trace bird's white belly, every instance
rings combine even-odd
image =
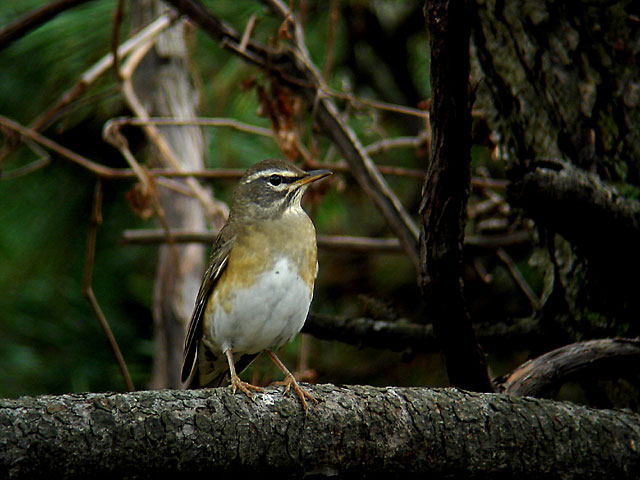
[[[215,290],[212,298],[214,307],[210,313],[212,317],[204,324],[209,327],[205,335],[214,341],[224,351],[230,347],[235,353],[253,354],[271,348],[277,348],[291,340],[299,333],[306,319],[312,297],[312,289],[302,279],[298,273],[296,266],[285,257],[276,262],[272,270],[261,274],[255,283],[245,288],[235,290],[232,297],[225,302],[228,307],[223,308],[217,298]]]

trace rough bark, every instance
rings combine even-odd
[[[433,325],[415,323],[408,319],[375,319],[363,317],[347,317],[326,315],[310,312],[302,331],[322,340],[334,340],[358,346],[377,348],[400,352],[440,352],[440,344],[434,333]],[[474,325],[480,343],[492,352],[512,352],[516,350],[529,350],[533,346],[540,345],[543,341],[538,332],[539,321],[532,318],[522,318],[509,323],[483,323]]]
[[[620,218],[613,201],[605,209],[586,199],[586,191],[593,191],[593,183],[578,197],[566,196],[566,180],[572,181],[569,170],[563,166],[557,175],[549,169],[530,170],[530,162],[537,164],[546,159],[561,159],[608,182],[622,184],[621,193],[636,199],[640,176],[640,64],[636,59],[640,50],[639,5],[631,0],[617,0],[605,3],[576,0],[565,2],[527,0],[482,0],[474,3],[473,54],[473,79],[479,85],[477,106],[487,114],[500,153],[513,167],[509,173],[513,181],[528,183],[532,196],[520,204],[525,214],[533,217],[544,232],[560,233],[578,248],[563,253],[564,258],[550,258],[556,270],[553,291],[543,313],[553,320],[565,315],[581,325],[574,330],[584,332],[594,325],[593,321],[615,323],[624,318],[620,333],[636,335],[640,302],[630,290],[629,276],[637,276],[638,261],[637,244],[619,236],[622,224],[608,228]],[[600,258],[586,258],[578,243],[593,242],[606,238],[599,248]],[[547,198],[543,207],[535,198]],[[635,323],[634,331],[624,329]],[[569,213],[563,220],[558,214]]]
[[[631,261],[637,261],[639,257],[627,255],[640,245],[640,202],[622,197],[612,186],[608,185],[597,176],[580,169],[567,162],[555,161],[532,162],[519,179],[509,186],[509,198],[514,205],[524,208],[531,217],[547,225],[570,241],[585,257],[596,260],[604,254],[620,261],[620,256],[626,257]]]
[[[419,213],[421,217],[420,250],[420,285],[424,294],[428,320],[432,321],[445,358],[449,380],[452,385],[477,391],[493,391],[483,353],[478,343],[465,303],[462,286],[461,268],[467,203],[470,188],[471,130],[470,98],[468,93],[469,65],[469,2],[427,1],[425,11],[430,34],[432,102],[430,119],[432,132],[431,157],[424,185]]]
[[[477,63],[476,78],[483,81],[479,91],[482,108],[489,109],[494,125],[515,162],[536,158],[567,158],[582,168],[593,168],[606,177],[618,178],[625,171],[632,183],[638,184],[640,161],[640,131],[636,128],[640,121],[640,94],[639,65],[634,59],[640,45],[640,31],[637,27],[638,4],[630,0],[619,0],[603,3],[580,0],[564,2],[528,0],[512,0],[504,2],[488,0],[476,3],[477,22],[473,34]]]
[[[540,225],[559,234],[571,244],[575,252],[586,264],[578,270],[572,268],[567,278],[559,279],[569,288],[576,283],[570,277],[580,270],[584,271],[586,280],[579,285],[578,304],[587,304],[591,310],[637,325],[637,315],[640,310],[640,298],[637,294],[637,284],[628,279],[636,276],[640,266],[640,256],[637,249],[640,244],[640,202],[623,197],[613,186],[603,181],[595,174],[584,171],[569,163],[556,160],[531,162],[515,182],[509,186],[509,197],[512,204],[521,208]],[[574,312],[579,309],[572,305]],[[630,333],[639,332],[637,328]]]
[[[640,469],[640,416],[629,413],[590,409],[572,404],[494,394],[475,394],[453,389],[346,387],[322,385],[307,387],[320,402],[305,415],[295,395],[282,396],[281,390],[270,389],[255,395],[253,402],[242,394],[233,394],[227,389],[144,391],[127,394],[114,393],[32,397],[0,400],[0,470],[5,478],[150,478],[189,473],[203,473],[226,476],[258,474],[286,478],[308,474],[358,477],[365,476],[450,478],[593,479],[599,478],[635,479]]]
[[[167,244],[160,247],[154,294],[154,358],[151,388],[179,387],[184,337],[204,268],[205,246],[196,244],[180,245]],[[178,24],[159,35],[154,47],[141,64],[134,79],[134,85],[149,114],[153,116],[164,116],[187,120],[197,117],[197,95],[187,67],[188,55],[185,39],[185,23]],[[166,221],[170,228],[206,230],[204,207],[197,200],[166,189],[160,189],[159,194]],[[199,127],[187,127],[159,126],[160,131],[174,152],[179,152],[178,159],[186,171],[201,171],[204,167],[204,141]],[[166,7],[163,2],[153,1],[153,8],[144,2],[133,2],[133,12],[137,25],[142,25],[153,19],[153,11],[160,12]],[[152,150],[153,162],[163,164],[162,155]]]

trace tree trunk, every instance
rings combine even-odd
[[[474,3],[473,53],[473,77],[478,86],[478,108],[487,114],[500,153],[511,165],[510,178],[520,184],[512,198],[545,232],[555,279],[547,290],[542,325],[550,331],[557,330],[563,316],[570,322],[554,335],[562,342],[576,337],[575,330],[592,337],[603,333],[592,331],[599,324],[613,325],[608,334],[638,334],[639,330],[640,301],[628,279],[636,276],[640,260],[636,242],[617,237],[616,233],[628,227],[629,223],[616,225],[613,232],[607,227],[619,217],[619,209],[608,211],[602,208],[601,198],[571,195],[559,188],[585,178],[594,185],[583,172],[579,177],[561,165],[557,174],[550,171],[544,184],[533,185],[532,181],[540,178],[546,160],[570,162],[573,166],[600,177],[600,181],[623,186],[618,194],[637,199],[640,182],[640,64],[637,60],[640,38],[638,2],[618,0],[604,4],[578,0],[565,2],[518,0],[502,2],[487,0]],[[593,242],[607,235],[608,241],[589,251],[580,250],[580,243]],[[558,244],[555,232],[570,241],[573,250]],[[535,197],[552,200],[542,207]],[[583,234],[588,230],[599,233],[594,238]],[[637,237],[638,214],[632,234]],[[562,219],[558,216],[568,212],[573,215]],[[608,202],[612,207],[618,201],[614,198]],[[529,192],[521,190],[529,184]]]
[[[433,322],[435,332],[444,354],[449,381],[452,385],[477,391],[493,391],[483,353],[478,343],[465,303],[462,287],[461,269],[467,201],[469,196],[471,148],[471,116],[468,89],[469,67],[469,8],[467,2],[432,1],[427,3],[425,10],[430,33],[432,102],[430,119],[432,132],[431,158],[422,192],[423,196],[419,210],[422,221],[420,239],[420,285],[424,294],[428,320]]]
[[[31,397],[0,400],[0,470],[7,478],[150,478],[189,473],[205,473],[227,476],[247,475],[299,477],[305,474],[359,476],[451,478],[588,479],[636,479],[640,468],[640,416],[629,413],[590,409],[572,404],[494,394],[474,394],[454,389],[438,389],[320,385],[306,386],[319,401],[305,414],[296,395],[282,396],[282,389],[267,389],[265,393],[255,393],[253,401],[226,388],[185,391],[175,390]]]
[[[154,358],[151,388],[181,387],[180,376],[184,337],[204,269],[205,246],[193,243],[188,245],[164,245],[160,247],[154,294]],[[159,36],[154,47],[145,58],[137,70],[134,83],[137,93],[151,116],[168,116],[183,120],[196,118],[197,96],[187,68],[188,55],[185,39],[185,23],[178,23]],[[206,229],[204,206],[197,200],[161,187],[159,191],[161,204],[170,229],[185,229],[201,231]],[[198,171],[204,168],[204,141],[199,127],[163,126],[158,128],[167,141],[185,170]],[[138,25],[151,21],[153,12],[159,12],[166,7],[163,2],[155,0],[152,9],[143,1],[132,2],[133,16]],[[153,162],[164,165],[162,155],[153,150]]]

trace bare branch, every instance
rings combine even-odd
[[[343,249],[347,250],[360,251],[377,250],[402,252],[401,246],[396,238],[379,238],[344,236],[332,236],[318,235],[318,244],[320,248]],[[154,244],[167,242],[167,237],[164,231],[156,229],[145,230],[139,229],[134,230],[126,230],[123,232],[122,241],[127,244]],[[217,233],[205,231],[204,232],[182,231],[173,229],[171,233],[172,240],[177,243],[188,243],[192,242],[205,243],[211,243],[215,240]]]
[[[638,261],[637,248],[640,243],[640,201],[625,198],[612,187],[597,177],[566,162],[558,160],[532,162],[528,170],[521,172],[521,177],[511,184],[508,193],[512,203],[521,208],[537,222],[550,228],[564,237],[588,256],[594,258],[605,254],[609,263],[611,254],[625,256],[623,262]]]
[[[625,372],[636,374],[640,363],[640,339],[615,338],[594,340],[571,344],[552,351],[525,363],[512,372],[499,386],[500,390],[513,395],[528,396],[539,396],[559,386],[563,383],[583,375],[593,376],[604,373],[610,377],[613,371],[616,377],[624,376]]]
[[[333,97],[348,101],[357,108],[363,105],[377,109],[404,115],[416,117],[424,119],[426,128],[428,128],[429,116],[429,112],[427,111],[400,105],[358,97],[350,93],[337,91],[327,87],[323,91]]]
[[[29,174],[47,165],[51,162],[51,158],[48,153],[37,144],[31,141],[26,141],[26,145],[40,157],[38,159],[26,165],[6,171],[2,171],[0,174],[0,179],[5,180],[15,178]]]
[[[347,236],[340,236],[318,235],[318,244],[319,248],[342,249],[357,251],[364,251],[375,250],[380,251],[399,252],[403,250],[397,238],[382,238]],[[469,236],[465,242],[466,246],[482,249],[497,249],[504,246],[511,246],[529,242],[529,234],[525,230],[502,235],[482,236]],[[165,232],[155,229],[138,229],[134,230],[124,230],[122,240],[126,244],[152,244],[168,242]],[[174,230],[170,234],[175,243],[188,243],[192,242],[211,243],[215,240],[216,232],[205,231],[201,232]]]
[[[25,127],[14,121],[4,116],[0,115],[0,124],[17,133],[55,152],[88,170],[100,177],[106,178],[115,177],[122,172],[117,169],[113,169],[94,162],[72,151],[41,135],[32,129]]]
[[[363,347],[369,347],[400,352],[404,351],[429,353],[438,352],[440,348],[431,324],[422,324],[410,319],[374,319],[363,317],[355,317],[333,316],[311,312],[306,321],[302,331],[320,339],[338,341]],[[538,320],[531,318],[522,318],[510,322],[484,323],[475,325],[479,334],[479,340],[493,352],[513,351],[515,349],[527,349],[542,342]]]
[[[339,4],[338,0],[330,0],[330,8],[329,6],[330,14],[328,20],[328,29],[326,46],[325,51],[324,66],[323,64],[322,76],[325,81],[328,80],[333,64],[335,44],[335,36],[336,26],[340,10],[339,9]]]
[[[139,63],[153,45],[152,40],[141,46],[137,50],[133,52],[123,67],[121,72],[123,81],[122,88],[122,93],[128,105],[138,117],[147,122],[150,117],[142,103],[136,94],[131,81],[133,73]],[[221,217],[225,219],[228,214],[227,208],[219,202],[213,199],[209,193],[200,184],[193,176],[186,176],[186,183],[207,211],[209,218]],[[169,165],[176,170],[183,172],[184,168],[177,158],[170,145],[157,128],[150,123],[143,127],[146,134],[162,154]]]
[[[386,152],[392,149],[399,148],[414,148],[416,149],[427,145],[429,138],[428,134],[426,132],[416,137],[403,137],[387,138],[366,146],[365,149],[369,155],[374,155]],[[424,172],[422,172],[423,176]]]
[[[178,119],[170,117],[150,117],[145,119],[130,117],[117,117],[119,118],[110,119],[103,129],[119,129],[123,126],[127,125],[142,126],[152,125],[161,126],[200,126],[225,127],[252,134],[272,138],[273,134],[271,130],[266,128],[244,123],[234,119],[226,118],[206,118]]]
[[[335,340],[349,344],[376,348],[398,352],[404,351],[421,352],[434,352],[440,350],[431,325],[425,325],[412,322],[406,319],[388,320],[374,319],[362,317],[350,318],[320,314],[311,312],[307,318],[302,331],[317,338],[327,340]]]
[[[239,50],[245,50],[250,38],[256,23],[256,15],[252,14],[247,23],[247,25],[241,39],[239,46]]]
[[[120,59],[118,49],[120,42],[120,31],[124,15],[124,0],[118,0],[113,16],[113,24],[111,40],[111,46],[113,61],[113,70],[118,84],[123,80],[120,72]]]
[[[506,266],[517,284],[523,292],[529,301],[534,312],[538,312],[541,308],[541,303],[513,261],[510,255],[502,248],[498,248],[497,251],[498,256]]]
[[[102,179],[134,179],[139,178],[140,173],[130,169],[122,169],[107,167],[78,154],[32,130],[0,114],[0,124],[10,130],[17,133],[35,143],[41,145],[81,166]],[[179,178],[195,176],[205,178],[239,178],[245,170],[239,169],[222,169],[191,172],[182,170],[178,171],[171,169],[148,169],[147,174],[154,176],[175,177]],[[186,194],[193,194],[185,191],[174,184],[170,184],[170,188],[178,190]],[[169,186],[166,181],[159,179],[158,183],[164,186]]]
[[[126,363],[106,318],[96,298],[92,288],[92,277],[95,255],[95,250],[98,225],[102,223],[101,207],[102,203],[102,184],[99,179],[96,184],[92,213],[88,236],[84,275],[82,285],[82,290],[83,294],[87,299],[110,345],[128,390],[133,392],[135,388],[129,373]]]
[[[276,477],[280,479],[327,476],[342,478],[472,478],[477,480],[510,478],[533,479],[598,479],[635,480],[640,466],[640,417],[634,413],[591,409],[573,404],[495,394],[476,394],[454,389],[316,385],[307,387],[319,401],[305,416],[296,397],[282,395],[282,389],[270,388],[254,395],[253,401],[226,388],[48,396],[0,400],[0,434],[4,445],[0,453],[0,471],[9,472],[14,480],[40,478],[45,471],[50,478],[207,478]]]
[[[135,174],[146,192],[151,190],[149,177],[143,167],[138,163],[133,154],[128,147],[128,143],[125,137],[117,130],[108,128],[110,124],[108,122],[102,132],[103,139],[119,151],[125,159]]]

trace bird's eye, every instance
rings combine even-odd
[[[281,184],[282,180],[281,176],[276,174],[269,176],[269,183],[274,186],[277,186]]]

